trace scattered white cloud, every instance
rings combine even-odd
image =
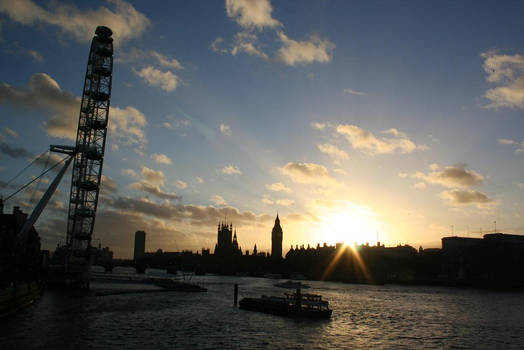
[[[253,56],[257,56],[265,60],[269,60],[269,56],[259,47],[257,47],[257,43],[258,39],[257,35],[255,33],[247,32],[238,32],[235,36],[234,44],[231,50],[231,55],[235,56],[240,53],[245,53]]]
[[[175,183],[176,187],[180,189],[184,189],[187,188],[187,183],[183,182],[185,181],[177,180]]]
[[[158,87],[167,92],[173,91],[179,86],[181,82],[179,77],[170,71],[162,71],[151,66],[147,66],[138,71],[134,70],[137,75],[144,79],[145,82],[152,86]]]
[[[349,158],[348,154],[343,150],[340,149],[334,145],[330,144],[319,144],[318,143],[317,148],[320,152],[325,153],[332,157],[332,158],[345,160]]]
[[[433,171],[435,171],[439,169],[440,169],[440,165],[436,163],[433,163],[429,165],[429,169]]]
[[[204,183],[204,179],[200,177],[196,177],[196,179],[197,183],[202,184]]]
[[[152,57],[153,57],[159,65],[164,67],[176,69],[182,69],[184,68],[177,59],[166,56],[156,51],[152,50],[151,50],[147,53]]]
[[[159,170],[155,170],[144,166],[143,168],[142,166],[141,173],[142,179],[156,185],[164,185],[165,177],[164,173],[163,172]]]
[[[1,130],[0,131],[0,140],[5,140],[6,137],[13,137],[15,138],[19,136],[17,132],[7,127],[5,127]]]
[[[278,62],[293,66],[318,62],[324,63],[331,62],[335,45],[327,39],[323,39],[317,35],[312,35],[308,40],[300,41],[289,38],[284,32],[282,23],[272,17],[272,6],[269,0],[226,0],[226,12],[228,17],[235,21],[243,29],[235,35],[230,53],[234,56],[241,53],[259,57],[267,61]],[[273,54],[268,55],[263,48],[275,45],[261,45],[258,41],[258,34],[261,30],[267,28],[274,30],[276,34],[276,39],[280,45],[279,49]],[[225,53],[229,50],[223,46],[225,40],[221,37],[217,37],[210,45],[211,50],[218,53]],[[307,75],[311,80],[313,76],[312,73]]]
[[[221,169],[222,174],[231,175],[241,175],[242,173],[238,167],[236,166],[231,165],[227,165]]]
[[[0,104],[12,105],[21,109],[30,110],[42,111],[50,117],[45,123],[47,133],[52,136],[71,139],[74,140],[76,136],[76,128],[80,101],[70,93],[62,89],[57,82],[48,75],[44,73],[35,73],[31,77],[27,85],[21,88],[4,83],[0,83]]]
[[[29,49],[27,52],[29,56],[30,56],[35,60],[39,62],[41,62],[43,61],[43,57],[35,50],[33,49]]]
[[[101,190],[105,192],[114,193],[118,191],[118,186],[115,180],[109,176],[105,175],[102,175],[101,186]]]
[[[471,204],[476,205],[479,207],[484,207],[495,202],[486,195],[486,194],[479,191],[473,190],[451,190],[449,191],[445,191],[441,193],[441,197],[448,202],[448,204],[456,206],[463,205],[467,205]]]
[[[432,135],[430,134],[429,133],[428,138],[434,143],[440,143],[440,140]]]
[[[189,127],[191,123],[189,120],[185,119],[175,119],[173,120],[164,122],[162,125],[164,127],[168,129],[179,128],[181,128],[180,129]]]
[[[347,88],[343,90],[344,95],[345,94],[349,94],[353,95],[362,96],[367,95],[363,92]]]
[[[211,202],[218,206],[226,206],[227,204],[226,200],[221,196],[219,195],[214,195],[210,197],[209,200]]]
[[[130,184],[129,188],[136,190],[142,191],[149,194],[161,199],[174,200],[180,200],[182,197],[173,192],[167,192],[161,189],[161,186],[164,186],[165,176],[163,172],[159,170],[155,170],[147,167],[141,167],[141,177],[140,181]],[[123,170],[126,175],[136,178],[138,175],[136,172],[130,169]]]
[[[500,144],[505,145],[513,145],[517,144],[517,142],[513,140],[507,139],[501,138],[503,139],[499,139],[496,141]]]
[[[410,153],[416,150],[424,150],[428,147],[424,145],[417,145],[412,141],[403,133],[394,128],[381,132],[384,134],[392,136],[390,137],[377,138],[372,132],[369,132],[355,125],[345,124],[341,124],[336,127],[336,132],[346,137],[347,140],[353,148],[362,150],[364,152],[370,155],[383,154],[389,154],[397,152],[404,154],[406,153]]]
[[[406,178],[410,175],[409,174],[404,172],[400,172],[399,174],[398,172],[398,176],[402,178]]]
[[[222,134],[226,136],[230,136],[232,135],[232,131],[230,127],[231,126],[229,126],[225,124],[221,123],[219,127],[219,130]]]
[[[290,199],[286,199],[272,200],[269,196],[265,195],[264,195],[262,199],[262,203],[266,205],[272,206],[276,204],[276,205],[285,206],[291,206],[295,204],[295,201]]]
[[[93,37],[95,28],[100,25],[104,25],[109,27],[114,31],[115,45],[119,45],[129,40],[140,36],[150,24],[150,20],[143,14],[138,11],[130,4],[123,0],[112,0],[107,2],[112,5],[111,8],[102,6],[97,9],[81,10],[72,3],[50,2],[46,9],[31,0],[17,0],[15,1],[0,1],[0,12],[5,14],[13,21],[26,25],[37,25],[42,23],[59,27],[63,32],[73,36],[77,40],[83,42],[87,42]]]
[[[143,180],[135,183],[132,183],[129,187],[136,190],[142,191],[149,194],[161,199],[174,200],[180,200],[183,198],[175,193],[163,191],[158,184],[153,184],[147,181]]]
[[[118,107],[110,107],[108,128],[109,130],[111,139],[123,144],[130,145],[137,145],[141,148],[147,141],[144,132],[144,128],[148,125],[146,116],[140,111],[134,107],[130,106],[123,109]],[[74,129],[76,133],[76,123]]]
[[[406,134],[402,132],[395,128],[390,128],[390,129],[382,131],[383,134],[387,134],[392,135],[396,137],[401,137],[406,138],[407,136]]]
[[[347,175],[347,172],[343,169],[339,168],[335,168],[334,170],[333,168],[333,172],[338,174],[341,175]]]
[[[292,180],[295,182],[305,184],[313,184],[323,186],[328,186],[339,185],[336,181],[329,173],[328,169],[321,165],[313,163],[305,163],[289,162],[281,169],[284,175],[288,176]]]
[[[217,37],[210,45],[209,47],[212,51],[217,53],[224,54],[228,52],[228,50],[222,46],[224,42],[224,38],[220,37]]]
[[[482,184],[484,177],[478,173],[472,170],[467,170],[463,164],[459,164],[454,166],[446,166],[442,171],[434,170],[427,174],[421,172],[417,172],[414,174],[414,178],[418,178],[432,184],[438,184],[450,188],[466,188]]]
[[[14,147],[7,144],[3,142],[0,142],[0,156],[5,155],[11,158],[32,158],[33,154],[24,148],[20,147]]]
[[[295,204],[295,201],[290,199],[281,199],[276,201],[276,204],[283,206],[291,206]]]
[[[316,35],[311,36],[309,40],[305,41],[298,41],[288,38],[282,31],[277,34],[283,45],[278,51],[277,56],[281,61],[288,65],[309,64],[316,62],[324,63],[331,62],[335,45],[327,39],[322,39]]]
[[[329,125],[325,123],[313,122],[312,124],[311,122],[311,127],[318,130],[323,130]]]
[[[417,189],[420,189],[421,190],[426,188],[426,186],[425,182],[419,182],[415,184],[414,185],[413,187]]]
[[[524,140],[520,142],[515,141],[510,139],[506,139],[502,138],[497,140],[499,144],[504,145],[508,145],[513,146],[514,150],[515,148],[515,153],[523,153],[524,151]]]
[[[180,70],[184,68],[180,62],[177,59],[173,58],[154,50],[148,50],[146,51],[135,48],[133,48],[128,51],[124,52],[116,57],[115,61],[122,63],[131,63],[147,61],[156,63],[158,65],[167,68],[176,69]]]
[[[492,102],[487,107],[497,108],[504,107],[524,109],[524,57],[518,54],[512,55],[502,54],[498,54],[494,52],[487,52],[480,54],[484,59],[483,68],[487,75],[487,81],[498,86],[486,91],[485,97]]]
[[[124,175],[134,179],[138,179],[139,177],[139,175],[135,170],[131,169],[122,169],[121,172]]]
[[[271,184],[267,184],[266,183],[265,188],[271,191],[280,192],[285,192],[290,193],[291,191],[291,189],[283,184],[279,182]]]
[[[172,164],[172,160],[166,155],[165,154],[161,154],[153,153],[151,156],[151,157],[156,163],[161,164]]]
[[[519,183],[518,186],[519,188],[524,189],[524,183]]]
[[[226,5],[226,12],[228,16],[236,21],[240,26],[250,28],[256,28],[261,29],[265,27],[272,27],[281,26],[280,22],[272,17],[272,6],[269,0],[226,0],[225,7]]]
[[[268,197],[266,196],[264,196],[262,200],[262,204],[263,203],[266,205],[274,205],[275,202]]]
[[[186,119],[178,119],[173,121],[175,127],[180,128],[185,128],[190,126],[191,124],[190,120]]]

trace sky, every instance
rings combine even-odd
[[[440,247],[442,237],[452,235],[479,237],[494,230],[524,235],[524,3],[517,1],[350,1],[323,0],[295,1],[246,0],[163,2],[113,0],[101,1],[65,1],[0,0],[0,192],[6,197],[59,158],[57,154],[42,158],[9,184],[9,180],[52,144],[73,145],[90,42],[97,24],[110,27],[114,33],[115,54],[111,104],[101,192],[92,243],[111,247],[117,257],[132,257],[134,231],[146,230],[146,251],[173,251],[215,248],[217,224],[222,221],[233,222],[241,249],[270,251],[271,230],[277,213],[282,221],[284,253],[293,245],[355,243]],[[64,242],[71,172],[67,174],[36,225],[45,249]],[[52,171],[43,181],[4,203],[8,213],[16,204],[29,213],[54,176]]]

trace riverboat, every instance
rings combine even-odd
[[[243,298],[239,303],[239,307],[242,309],[262,312],[271,314],[301,318],[328,319],[331,317],[332,311],[329,307],[328,301],[322,299],[321,295],[301,293],[301,289],[297,288],[295,293],[284,293],[284,297],[268,296],[263,295],[259,298]]]

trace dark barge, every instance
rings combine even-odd
[[[331,317],[332,312],[327,301],[322,300],[322,296],[314,294],[302,294],[299,288],[295,293],[284,293],[285,297],[267,296],[264,295],[259,298],[243,298],[239,303],[239,307],[242,309],[262,312],[272,314],[284,316],[300,318],[327,319]]]

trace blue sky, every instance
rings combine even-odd
[[[107,151],[105,156],[103,187],[94,236],[121,256],[131,256],[133,231],[147,230],[147,249],[181,250],[215,246],[217,223],[225,218],[237,227],[242,249],[270,248],[270,232],[277,210],[282,219],[284,245],[344,242],[374,243],[377,237],[388,245],[403,243],[439,247],[441,237],[452,233],[475,237],[495,228],[510,233],[524,233],[524,71],[523,4],[517,1],[455,2],[404,1],[387,2],[227,0],[152,3],[127,1],[56,2],[23,0],[1,1],[0,6],[0,127],[1,133],[0,180],[5,182],[50,144],[72,144],[90,40],[97,25],[108,25],[115,33],[115,59]],[[64,240],[69,174],[37,225],[45,246]],[[29,191],[6,203],[7,211],[15,204],[30,212],[36,195]],[[34,168],[17,181],[22,183],[40,170]],[[1,190],[5,197],[13,190],[12,186]]]

